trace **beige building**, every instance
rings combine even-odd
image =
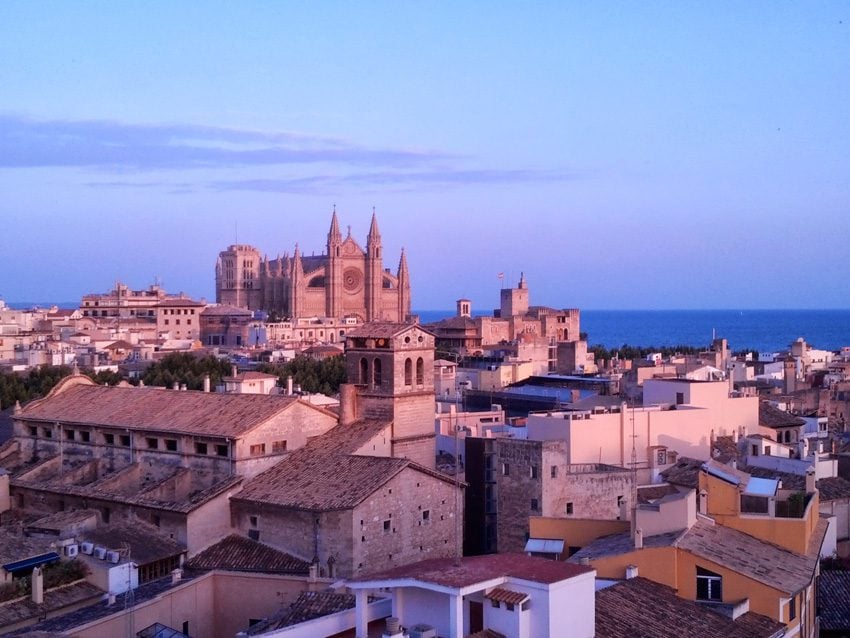
[[[262,310],[293,320],[308,317],[325,317],[340,320],[352,316],[360,322],[373,321],[406,321],[410,315],[410,282],[406,258],[402,251],[396,275],[384,268],[382,241],[374,212],[364,251],[349,233],[343,239],[335,210],[327,238],[327,253],[316,256],[303,256],[297,244],[293,255],[270,259],[261,256],[257,249],[248,245],[233,245],[221,252],[216,264],[216,302],[252,310]]]
[[[186,298],[167,298],[155,305],[158,335],[169,339],[182,340],[197,340],[200,336],[200,314],[206,308],[206,304]]]

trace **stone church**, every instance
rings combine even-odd
[[[328,235],[326,255],[302,256],[297,243],[293,254],[271,259],[262,256],[254,246],[240,244],[232,245],[220,253],[215,270],[217,303],[255,310],[263,310],[293,320],[308,317],[355,318],[360,322],[379,321],[406,322],[410,314],[410,282],[406,258],[403,249],[396,274],[384,268],[381,237],[374,212],[364,250],[351,236],[350,227],[345,239],[341,234],[337,217],[334,210]]]

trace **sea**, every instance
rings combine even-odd
[[[725,338],[732,351],[777,352],[788,349],[791,343],[801,337],[814,348],[836,351],[845,346],[850,346],[850,309],[808,310],[730,310],[581,310],[581,331],[587,334],[588,345],[600,345],[609,349],[628,345],[642,347],[684,346],[707,347],[715,336]],[[455,310],[415,310],[423,324],[454,316]],[[51,307],[51,303],[10,303],[11,308]],[[64,302],[55,305],[65,308],[78,307],[78,302]]]
[[[588,345],[600,345],[610,349],[626,344],[639,347],[686,346],[707,347],[714,336],[727,339],[731,351],[777,352],[788,349],[791,343],[801,337],[814,348],[834,351],[850,344],[850,310],[751,310],[580,310],[580,329],[587,334]],[[454,311],[417,311],[423,324],[455,315]]]

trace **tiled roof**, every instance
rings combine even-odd
[[[850,571],[840,570],[823,570],[819,575],[818,596],[818,609],[821,630],[826,630],[850,632]]]
[[[309,574],[309,564],[306,562],[259,542],[234,534],[227,537],[193,557],[187,564],[187,568],[202,570],[222,569],[223,570],[274,573],[301,574]]]
[[[639,487],[637,489],[638,503],[649,503],[657,500],[669,495],[678,493],[678,490],[673,485],[667,484],[663,484],[659,485],[655,485]]]
[[[572,578],[593,571],[592,567],[516,554],[506,553],[463,557],[458,565],[453,558],[427,560],[351,579],[349,583],[407,579],[454,588],[460,588],[498,578],[509,577],[546,584],[551,584]]]
[[[492,601],[503,602],[510,604],[520,604],[529,598],[529,594],[522,592],[518,592],[505,588],[498,587],[485,594],[485,598],[486,598]]]
[[[737,445],[732,436],[719,436],[714,439],[714,444],[712,448],[712,458],[722,463],[728,463],[733,460],[737,461],[739,455]]]
[[[699,473],[705,461],[688,457],[680,457],[676,464],[662,471],[660,475],[667,482],[671,484],[697,489],[699,480]]]
[[[640,577],[636,577],[596,591],[596,638],[668,638],[674,635],[692,638],[713,638],[720,635],[729,638],[771,638],[784,635],[784,625],[762,615],[751,612],[746,613],[734,620],[696,602],[680,598],[673,589]]]
[[[83,581],[44,591],[44,603],[36,604],[28,597],[11,602],[0,604],[0,633],[3,627],[30,619],[36,619],[56,612],[66,607],[99,597],[103,594],[102,590],[87,582]]]
[[[49,546],[50,540],[26,537],[13,531],[11,528],[0,528],[0,565],[9,563],[28,558],[51,551]]]
[[[206,317],[213,316],[231,316],[236,315],[246,317],[252,316],[252,312],[248,310],[232,306],[224,305],[218,305],[216,306],[208,306],[205,310],[201,312],[201,315]]]
[[[404,323],[382,322],[372,322],[359,325],[346,333],[346,337],[365,338],[391,338],[410,328],[417,324]],[[416,326],[421,329],[421,326]]]
[[[383,457],[314,454],[308,448],[302,448],[247,482],[242,491],[232,498],[236,500],[258,502],[290,508],[317,511],[348,509],[355,506],[412,463],[406,459]]]
[[[350,594],[339,594],[329,591],[317,592],[305,591],[300,593],[297,599],[287,607],[267,620],[253,625],[248,631],[248,635],[253,635],[279,629],[352,608],[355,606],[355,596]]]
[[[168,299],[168,298],[154,305],[154,307],[201,307],[207,305],[204,303],[187,298],[180,298]]]
[[[740,468],[753,477],[760,478],[777,479],[781,481],[783,489],[805,491],[805,476],[756,466],[748,465]]]
[[[229,382],[233,382],[253,380],[278,379],[277,375],[269,374],[256,371],[248,371],[237,374],[235,377],[231,376],[223,377],[222,381]]]
[[[372,439],[390,426],[390,422],[370,419],[362,419],[347,425],[337,425],[308,443],[305,447],[315,454],[327,453],[352,454]]]
[[[32,402],[22,409],[19,418],[54,423],[58,422],[142,430],[217,436],[238,437],[290,407],[298,400],[293,397],[246,394],[225,394],[194,391],[177,391],[152,388],[133,388],[100,386],[69,376],[46,397]],[[64,386],[72,378],[75,383]]]
[[[635,551],[633,538],[628,531],[599,538],[584,547],[569,558],[570,563],[579,563],[584,557],[592,561],[599,558],[622,555]],[[643,537],[643,547],[647,549],[651,548],[668,547],[674,546],[677,540],[686,530],[681,530],[672,532]]]
[[[131,560],[139,565],[143,565],[182,554],[186,551],[185,547],[162,532],[156,527],[138,518],[131,521],[119,521],[79,533],[81,539],[110,549],[129,551],[121,557]]]
[[[830,477],[821,479],[816,482],[816,486],[820,493],[820,502],[850,498],[850,481],[840,477]]]
[[[790,414],[780,409],[765,401],[761,401],[759,405],[759,425],[772,428],[787,427],[792,427],[805,425],[805,420]]]
[[[807,586],[812,580],[817,566],[819,549],[812,555],[798,554],[728,527],[711,523],[699,518],[696,523],[675,543],[677,547],[701,558],[705,559],[789,594],[793,594]],[[823,535],[825,529],[816,530],[812,536]],[[819,526],[825,525],[820,521]]]

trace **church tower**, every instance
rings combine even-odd
[[[397,273],[398,297],[397,317],[402,321],[406,321],[411,314],[410,301],[410,282],[406,256],[403,247]]]
[[[341,248],[343,240],[339,227],[337,215],[334,207],[331,224],[327,239],[327,261],[325,277],[326,309],[325,315],[329,317],[337,317],[342,315],[343,269],[343,262],[341,252]]]
[[[298,244],[296,244],[294,255],[291,261],[290,276],[290,303],[291,307],[290,311],[293,318],[297,317],[304,311],[305,305],[305,299],[306,285],[300,251]]]
[[[374,322],[364,324],[347,333],[345,355],[348,380],[356,385],[358,418],[391,422],[391,456],[410,459],[428,468],[436,468],[436,442],[434,422],[434,409],[435,395],[433,373],[435,337],[417,324],[385,323]]]
[[[382,295],[383,270],[381,252],[381,239],[374,210],[373,211],[369,233],[367,238],[366,257],[365,289],[366,321],[379,321],[382,317],[381,307]]]

